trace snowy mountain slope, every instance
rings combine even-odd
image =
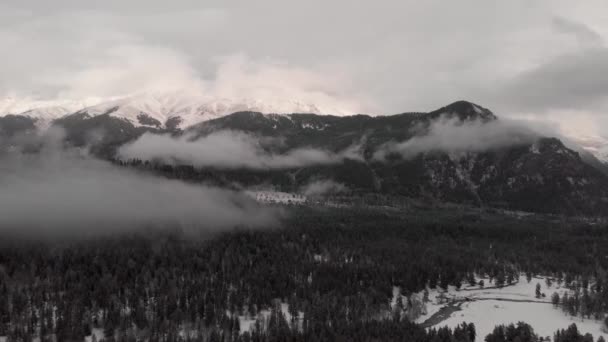
[[[36,100],[29,98],[19,98],[10,96],[0,99],[0,116],[13,115],[19,115],[28,117],[37,120],[37,124],[43,125],[47,125],[54,120],[82,109],[99,103],[104,100],[100,98],[87,98],[79,100]]]
[[[274,99],[270,101],[250,98],[233,99],[212,97],[201,94],[185,92],[176,92],[172,93],[145,93],[106,99],[92,98],[79,101],[41,101],[8,97],[0,100],[0,117],[10,114],[26,116],[36,120],[39,125],[45,126],[54,120],[76,113],[85,114],[90,117],[107,114],[113,117],[124,119],[135,126],[145,126],[163,128],[167,126],[185,128],[201,122],[221,117],[238,111],[250,111],[281,114],[302,113],[344,115],[355,114],[345,109],[319,106],[294,99]]]
[[[165,126],[168,120],[175,119],[179,120],[179,127],[185,128],[201,122],[221,117],[238,111],[253,111],[267,113],[278,113],[282,114],[293,113],[308,113],[321,114],[323,110],[312,104],[308,104],[295,100],[278,100],[269,102],[253,99],[237,99],[215,98],[178,94],[167,95],[163,94],[144,94],[101,103],[96,106],[85,108],[80,111],[93,116],[108,113],[112,116],[126,119],[136,126]]]

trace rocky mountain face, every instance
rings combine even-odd
[[[375,117],[364,115],[340,116],[308,114],[264,114],[252,111],[242,111],[201,122],[183,129],[168,122],[157,124],[154,117],[141,117],[137,120],[150,120],[145,124],[135,124],[130,120],[115,115],[116,107],[106,108],[106,112],[91,113],[82,111],[53,120],[52,124],[66,129],[66,139],[70,144],[90,146],[93,152],[104,158],[113,158],[117,148],[136,139],[146,132],[180,135],[187,134],[195,138],[226,130],[245,132],[255,136],[280,138],[281,144],[269,147],[279,154],[302,146],[336,152],[355,146],[360,152],[360,158],[346,159],[339,163],[278,170],[198,170],[195,179],[226,184],[239,184],[244,187],[265,184],[284,191],[297,191],[307,184],[321,180],[329,180],[344,185],[350,193],[404,196],[529,211],[592,215],[608,215],[608,175],[602,171],[602,163],[590,156],[583,156],[568,148],[558,139],[545,137],[456,153],[439,149],[428,149],[406,156],[393,152],[380,159],[376,152],[388,146],[418,139],[430,135],[434,123],[447,120],[458,125],[474,123],[482,129],[499,120],[489,109],[464,101],[460,101],[428,113],[405,113],[396,115]],[[20,116],[7,116],[0,119],[0,130],[6,135],[13,135],[20,131],[31,131],[36,120]]]

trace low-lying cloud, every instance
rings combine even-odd
[[[497,120],[489,122],[475,121],[462,122],[456,119],[443,118],[431,123],[428,129],[420,128],[421,133],[404,142],[390,143],[383,146],[374,153],[374,159],[383,160],[390,154],[397,154],[407,159],[413,158],[420,154],[428,152],[443,152],[453,154],[472,152],[481,152],[521,144],[531,143],[539,137],[537,131],[516,121],[508,120]]]
[[[263,147],[267,141],[242,132],[232,131],[219,131],[197,139],[189,135],[177,137],[147,133],[134,142],[121,147],[118,153],[120,159],[137,159],[163,162],[173,164],[191,164],[198,167],[210,167],[228,169],[282,169],[295,168],[316,165],[325,165],[339,163],[347,159],[361,159],[357,145],[337,153],[311,148],[298,148],[289,150],[284,153],[270,153]]]
[[[65,151],[46,147],[38,153],[6,153],[1,157],[0,178],[0,233],[12,233],[46,235],[66,234],[71,235],[113,232],[135,229],[139,227],[178,227],[186,231],[199,232],[209,232],[237,227],[268,227],[277,223],[279,213],[273,209],[262,207],[252,200],[239,193],[208,186],[192,184],[151,176],[115,166],[107,162],[96,160],[76,151]]]

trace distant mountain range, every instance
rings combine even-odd
[[[342,116],[357,114],[348,109],[309,103],[292,99],[275,99],[271,101],[247,98],[235,99],[208,97],[197,93],[176,92],[172,93],[144,93],[121,97],[101,98],[87,98],[76,100],[41,101],[26,98],[8,97],[0,99],[0,118],[10,115],[22,116],[32,119],[37,127],[47,127],[56,120],[63,119],[75,114],[81,114],[83,118],[90,118],[104,114],[127,121],[135,128],[144,127],[165,130],[187,129],[199,123],[218,118],[237,112],[249,111],[270,114],[280,114],[303,113]],[[567,136],[569,140],[604,163],[608,163],[608,137],[592,136],[570,132]]]
[[[174,93],[146,93],[122,97],[117,97],[105,99],[97,98],[92,98],[76,101],[36,101],[11,97],[0,100],[0,116],[13,115],[25,116],[36,120],[38,125],[45,124],[72,114],[85,114],[90,117],[107,114],[113,117],[124,119],[136,127],[143,126],[158,128],[185,128],[201,122],[224,116],[238,111],[252,111],[266,113],[303,113],[345,115],[354,114],[344,109],[329,107],[329,108],[297,100],[285,99],[277,99],[270,101],[248,98],[233,99],[209,97],[203,95],[178,92]]]
[[[266,184],[284,191],[295,191],[314,181],[331,180],[342,185],[353,193],[367,193],[425,198],[516,210],[587,215],[608,215],[608,167],[591,154],[567,148],[558,138],[538,137],[532,141],[522,141],[507,145],[476,149],[465,153],[450,153],[440,149],[424,151],[406,158],[396,153],[389,153],[383,161],[375,157],[376,152],[385,146],[419,139],[429,133],[434,123],[447,118],[459,124],[476,123],[481,129],[499,119],[489,110],[473,103],[460,101],[428,113],[407,113],[385,116],[351,115],[344,116],[318,115],[326,110],[292,100],[268,105],[252,101],[204,100],[189,102],[151,96],[137,99],[114,99],[70,112],[57,109],[45,112],[41,107],[16,114],[0,116],[0,132],[5,138],[33,131],[42,120],[47,125],[59,125],[66,129],[66,140],[75,145],[89,145],[93,152],[104,158],[114,158],[117,148],[136,139],[146,132],[201,136],[224,130],[241,131],[257,136],[281,138],[282,143],[274,153],[281,153],[291,149],[308,147],[337,152],[354,145],[360,146],[362,158],[345,160],[339,164],[309,166],[284,170],[200,170],[208,181],[245,187]],[[260,112],[281,113],[314,112],[303,114],[264,114]],[[195,178],[202,179],[199,173]]]

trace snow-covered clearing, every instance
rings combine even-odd
[[[496,325],[515,323],[523,321],[531,325],[539,336],[548,336],[552,337],[556,330],[566,328],[571,324],[575,322],[581,333],[591,333],[596,340],[599,336],[608,337],[608,333],[603,331],[603,322],[592,319],[585,319],[568,315],[559,308],[555,308],[551,303],[551,296],[555,291],[561,296],[569,290],[554,283],[548,288],[544,277],[535,277],[528,283],[525,276],[520,276],[518,282],[499,288],[491,288],[495,285],[488,279],[483,279],[487,288],[464,286],[459,290],[451,286],[448,291],[436,290],[429,290],[429,301],[426,305],[426,313],[415,321],[431,327],[440,327],[444,326],[455,327],[463,322],[474,323],[477,331],[477,341],[483,341],[486,335],[490,333]],[[541,292],[545,294],[544,298],[535,298],[536,284],[541,284]],[[439,317],[441,309],[447,317]],[[417,294],[421,299],[423,294]]]

